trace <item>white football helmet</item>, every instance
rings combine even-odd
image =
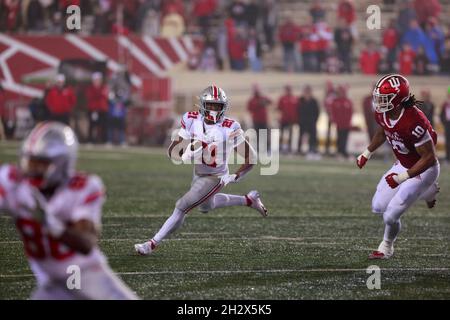
[[[20,153],[20,157],[19,168],[24,177],[28,179],[32,185],[40,189],[45,189],[51,187],[55,187],[67,181],[74,175],[78,150],[78,141],[76,136],[72,129],[68,126],[58,122],[41,122],[32,130],[23,143]]]
[[[226,94],[224,90],[214,85],[212,85],[204,89],[199,98],[200,100],[200,112],[205,119],[211,122],[216,123],[220,122],[223,118],[226,111],[228,107],[228,99]],[[221,105],[221,110],[212,110],[208,108],[207,104]]]

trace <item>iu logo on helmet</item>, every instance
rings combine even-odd
[[[399,88],[401,84],[399,78],[395,77],[393,77],[388,80],[388,81],[392,88],[393,88],[398,92],[400,89]]]

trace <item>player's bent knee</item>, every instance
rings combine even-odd
[[[398,222],[398,218],[397,218],[393,216],[388,214],[384,214],[383,216],[383,220],[386,226],[387,225],[393,225],[397,223]]]
[[[374,198],[372,202],[372,212],[376,214],[382,214],[386,211],[387,205],[387,204],[383,202],[378,200],[379,199]]]
[[[183,197],[178,200],[177,201],[175,207],[179,210],[180,210],[184,212],[188,210],[192,204],[192,203],[185,198],[187,197]]]

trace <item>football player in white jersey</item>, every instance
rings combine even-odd
[[[28,261],[37,281],[37,287],[30,298],[38,299],[137,299],[136,295],[112,272],[105,257],[97,245],[101,222],[101,212],[105,194],[104,187],[100,178],[94,175],[86,175],[75,172],[78,147],[78,142],[72,128],[57,122],[43,122],[33,129],[22,145],[18,165],[0,165],[0,211],[11,215],[22,239]]]
[[[170,234],[182,226],[186,213],[197,207],[204,213],[217,208],[233,206],[248,206],[258,211],[263,217],[267,217],[267,211],[260,198],[258,191],[254,190],[243,196],[220,193],[218,192],[229,183],[236,183],[243,179],[255,164],[256,154],[254,150],[244,137],[243,132],[238,122],[225,116],[228,105],[228,99],[223,89],[213,85],[206,88],[200,96],[200,112],[189,112],[184,114],[181,121],[181,128],[177,137],[169,147],[168,154],[171,159],[178,159],[179,155],[184,163],[191,163],[194,159],[194,175],[190,190],[177,201],[173,212],[153,238],[143,243],[135,245],[135,250],[142,255],[147,255],[153,252],[158,245]],[[229,174],[228,163],[228,158],[236,149],[246,160],[234,174]]]

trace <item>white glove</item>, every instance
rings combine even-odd
[[[237,179],[237,175],[236,174],[232,174],[232,175],[227,174],[223,176],[221,176],[221,181],[225,187],[227,185],[230,183],[235,183],[237,182],[236,177]]]
[[[360,169],[362,169],[370,158],[371,158],[372,152],[370,152],[367,148],[362,154],[358,156],[356,161],[357,165]]]
[[[181,157],[183,163],[188,164],[192,163],[192,160],[195,160],[196,156],[201,153],[203,148],[201,144],[200,145],[197,149],[193,150],[192,149],[194,146],[195,148],[195,143],[198,143],[198,141],[193,141],[195,142],[191,142],[186,148]]]

